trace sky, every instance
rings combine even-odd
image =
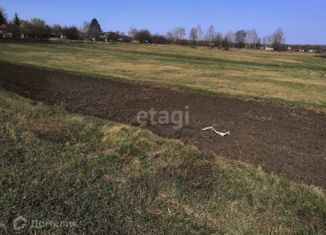
[[[174,28],[181,26],[186,28],[188,34],[191,28],[200,25],[205,30],[212,24],[217,31],[223,33],[230,31],[234,32],[241,29],[255,29],[260,37],[268,36],[281,26],[285,33],[286,42],[290,44],[326,44],[326,0],[320,0],[246,0],[214,0],[198,0],[194,1],[188,0],[122,0],[57,0],[53,1],[39,0],[0,0],[0,7],[4,8],[10,20],[16,11],[21,19],[29,19],[33,17],[44,19],[50,25],[58,23],[62,25],[82,27],[84,21],[89,21],[93,18],[97,18],[103,31],[115,31],[128,32],[131,26],[140,29],[148,29],[153,33],[165,34]]]

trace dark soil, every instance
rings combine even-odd
[[[173,125],[152,125],[148,124],[144,126],[160,136],[179,139],[186,143],[195,145],[206,154],[216,153],[224,157],[243,161],[261,167],[268,172],[274,172],[294,181],[326,187],[326,114],[300,109],[294,109],[276,104],[265,104],[253,101],[245,101],[234,98],[218,97],[185,92],[165,88],[134,84],[51,71],[9,64],[0,62],[0,88],[11,90],[25,97],[44,102],[51,105],[61,105],[68,111],[90,115],[105,119],[139,126],[136,120],[137,113],[142,110],[147,111],[151,109],[159,111],[165,110],[170,113],[175,110],[185,110],[185,106],[189,106],[190,123],[179,130],[173,129]],[[219,131],[230,131],[231,135],[224,137],[208,132],[201,131],[201,129],[212,125]]]

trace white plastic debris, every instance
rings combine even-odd
[[[201,130],[204,131],[209,131],[209,130],[214,132],[219,135],[223,137],[229,135],[230,135],[230,131],[224,132],[220,132],[215,130],[213,126],[208,126],[210,127],[206,127]]]

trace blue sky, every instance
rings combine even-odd
[[[279,27],[284,29],[287,43],[299,43],[326,44],[326,0],[276,0],[272,1],[262,0],[249,0],[245,1],[237,0],[230,1],[224,0],[204,0],[198,1],[174,0],[167,0],[163,1],[157,0],[119,0],[100,0],[96,1],[86,0],[57,0],[53,1],[39,0],[0,0],[0,6],[5,9],[11,20],[15,11],[24,19],[29,19],[32,17],[44,18],[48,24],[58,23],[64,25],[74,25],[80,27],[84,21],[90,21],[95,16],[99,21],[104,32],[110,30],[127,32],[131,26],[139,28],[147,28],[153,33],[160,33],[164,34],[175,27],[184,26],[188,33],[191,27],[201,25],[203,29],[207,29],[210,25],[214,25],[217,31],[224,33],[241,29],[256,29],[260,37],[266,36],[274,31]]]

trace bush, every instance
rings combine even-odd
[[[142,30],[138,32],[137,33],[135,36],[135,40],[137,40],[141,42],[142,43],[147,43],[147,42],[151,43],[151,38],[152,40],[151,33],[147,30]]]
[[[153,37],[152,35],[151,41],[152,39],[152,43],[159,44],[167,44],[168,42],[167,38],[163,36],[159,35],[154,35]]]
[[[72,26],[73,27],[66,27],[63,29],[63,33],[66,38],[72,40],[76,40],[80,39],[80,33],[78,29],[76,27]]]

